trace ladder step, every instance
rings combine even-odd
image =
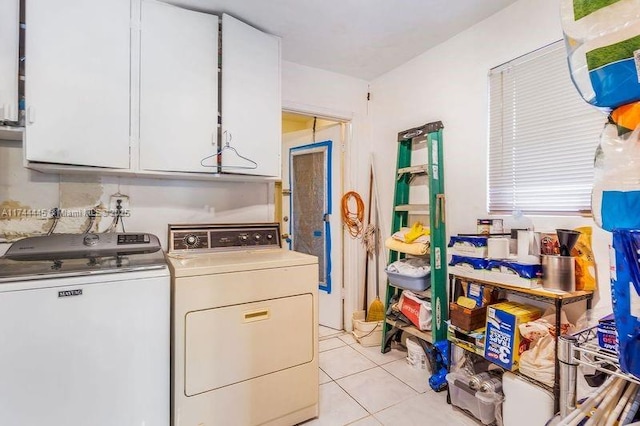
[[[402,205],[398,205],[394,208],[396,212],[408,212],[415,215],[430,215],[429,208],[429,204],[404,204]]]
[[[426,164],[422,164],[413,166],[401,168],[400,167],[397,171],[398,175],[400,176],[404,174],[426,174],[428,170],[428,165]]]

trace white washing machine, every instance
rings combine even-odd
[[[0,425],[13,426],[49,425],[54,426],[168,426],[170,419],[170,282],[169,273],[158,239],[151,234],[113,233],[109,234],[62,234],[24,239],[12,244],[0,263]]]
[[[318,366],[318,263],[316,257],[282,249],[278,224],[230,225],[170,225],[168,260],[172,276],[172,418],[174,426],[208,426],[293,425],[318,416],[319,371]]]

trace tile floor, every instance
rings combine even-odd
[[[303,423],[304,426],[339,426],[343,425],[364,426],[383,425],[387,426],[448,425],[474,426],[478,424],[471,418],[446,403],[446,392],[436,393],[428,387],[429,372],[416,369],[405,362],[406,352],[394,349],[386,354],[382,354],[379,347],[363,347],[355,341],[351,335],[321,326],[319,347],[320,381],[320,414],[318,418]]]

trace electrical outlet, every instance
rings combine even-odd
[[[119,194],[114,194],[110,197],[109,210],[110,215],[114,216],[118,211],[118,205],[121,209],[121,216],[130,216],[130,209],[129,198],[127,195]]]

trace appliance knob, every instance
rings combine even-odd
[[[245,242],[248,240],[248,236],[246,235],[240,235],[239,237],[240,241]]]
[[[267,240],[271,240],[273,239],[273,235],[271,234],[267,234],[266,236]]]
[[[86,246],[92,246],[96,245],[99,241],[99,236],[95,234],[88,234],[84,237],[83,242],[83,244]]]
[[[188,234],[184,239],[185,243],[189,246],[192,247],[197,245],[199,241],[199,239],[196,235],[192,234]]]
[[[260,241],[261,239],[261,238],[260,234],[256,234],[255,233],[254,238],[256,241]]]

